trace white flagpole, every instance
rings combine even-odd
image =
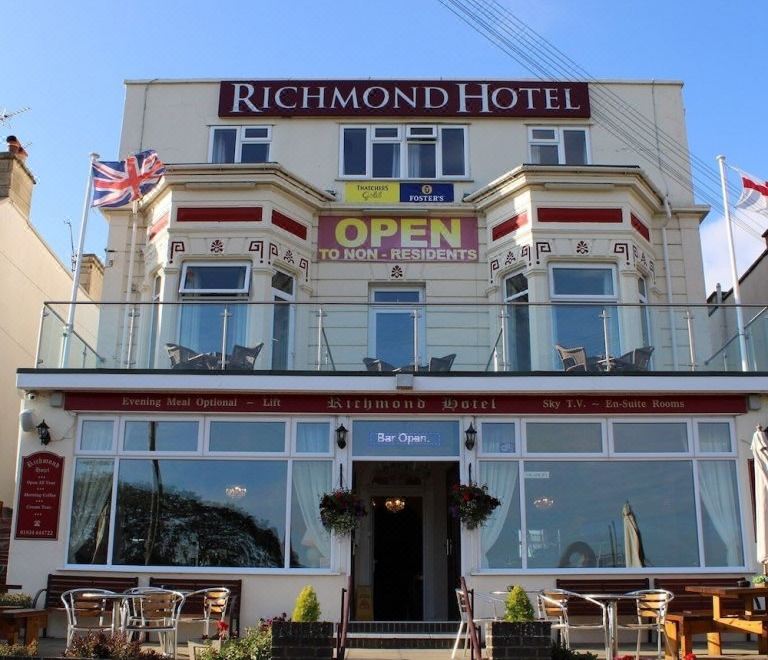
[[[64,329],[63,336],[60,367],[65,369],[68,363],[69,353],[71,344],[70,340],[73,333],[74,322],[83,256],[86,227],[91,200],[93,177],[93,164],[100,156],[96,153],[90,153],[88,177],[80,226],[78,248],[70,302],[67,321]]]
[[[731,272],[733,284],[733,300],[736,307],[736,314],[737,328],[741,358],[742,371],[747,372],[749,369],[743,313],[742,309],[735,249],[733,235],[733,230],[727,191],[727,185],[725,167],[725,156],[719,154],[717,158],[719,165],[725,218],[730,258]]]

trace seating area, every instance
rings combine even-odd
[[[216,579],[164,577],[151,576],[149,580],[149,586],[173,589],[186,593],[186,598],[181,611],[181,619],[183,623],[189,622],[202,621],[205,628],[211,620],[224,617],[228,618],[230,635],[236,638],[240,633],[240,614],[242,583],[242,579]],[[228,598],[222,610],[221,603],[216,604],[216,600],[220,601],[221,597],[209,592],[222,590],[222,588],[228,591]]]
[[[367,370],[371,372],[392,372],[396,373],[401,372],[446,372],[450,371],[456,357],[455,353],[439,357],[432,357],[427,365],[420,365],[416,368],[411,364],[397,367],[381,359],[368,357],[363,358],[363,362]]]
[[[226,356],[223,365],[221,353],[200,353],[182,345],[171,343],[165,344],[172,370],[221,370],[246,371],[253,371],[258,357],[264,345],[262,342],[252,347],[248,347],[237,345],[233,346],[232,353]]]
[[[640,347],[629,351],[618,357],[588,356],[584,347],[575,347],[567,348],[557,344],[555,348],[560,358],[565,372],[607,372],[614,373],[648,371],[652,354],[654,350],[653,346]]]

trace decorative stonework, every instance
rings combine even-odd
[[[305,282],[308,282],[309,278],[309,269],[310,263],[308,259],[302,256],[299,260],[299,268],[303,271],[304,275]]]
[[[249,245],[248,251],[257,253],[259,258],[259,263],[264,263],[264,244],[263,240],[252,240]]]
[[[293,253],[289,248],[288,250],[286,250],[284,254],[283,259],[286,263],[293,264],[294,264],[294,260]]]
[[[590,252],[590,246],[585,240],[581,240],[577,242],[575,250],[577,255],[588,255]]]
[[[549,241],[536,241],[535,245],[536,261],[537,266],[541,263],[542,255],[552,253],[552,247]]]
[[[216,239],[211,242],[210,247],[210,252],[214,254],[221,254],[224,250],[224,243],[220,239]]]
[[[390,275],[390,279],[401,279],[404,277],[404,273],[403,268],[399,265],[395,265],[391,270]]]
[[[618,255],[623,255],[624,260],[626,265],[630,265],[630,255],[629,244],[625,242],[615,242],[613,249],[613,254]]]
[[[173,263],[175,256],[178,254],[185,252],[185,246],[184,241],[171,241],[169,245],[169,257],[168,259],[169,263]]]

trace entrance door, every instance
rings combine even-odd
[[[460,616],[456,597],[455,588],[459,586],[461,571],[461,549],[460,544],[461,536],[459,520],[451,515],[446,505],[446,549],[447,586],[448,620],[458,620]],[[451,486],[459,482],[459,470],[458,465],[451,465],[445,471],[445,483],[446,493],[450,492]]]
[[[453,590],[458,578],[458,559],[460,555],[458,528],[447,523],[448,491],[447,485],[458,480],[458,463],[451,461],[358,461],[353,466],[355,488],[366,503],[369,515],[362,519],[353,548],[354,582],[357,595],[353,616],[358,619],[446,621],[456,600]],[[402,507],[393,505],[396,499],[401,500]],[[391,499],[389,510],[385,504]]]
[[[423,617],[423,532],[422,525],[423,509],[421,497],[407,497],[407,505],[400,510],[392,503],[405,501],[396,496],[375,498],[373,527],[374,595],[374,620],[418,621]]]

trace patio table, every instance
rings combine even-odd
[[[605,634],[605,646],[606,660],[614,660],[618,655],[618,601],[625,600],[637,601],[637,596],[626,593],[591,593],[582,595],[605,604],[607,616]]]
[[[693,585],[685,587],[685,591],[712,596],[712,617],[714,622],[728,629],[750,633],[754,633],[757,637],[759,654],[768,654],[768,614],[765,609],[755,608],[755,599],[768,597],[768,588],[763,586],[757,587],[738,587],[703,585]],[[721,602],[722,598],[736,598],[741,600],[741,608],[736,612],[725,612]]]

